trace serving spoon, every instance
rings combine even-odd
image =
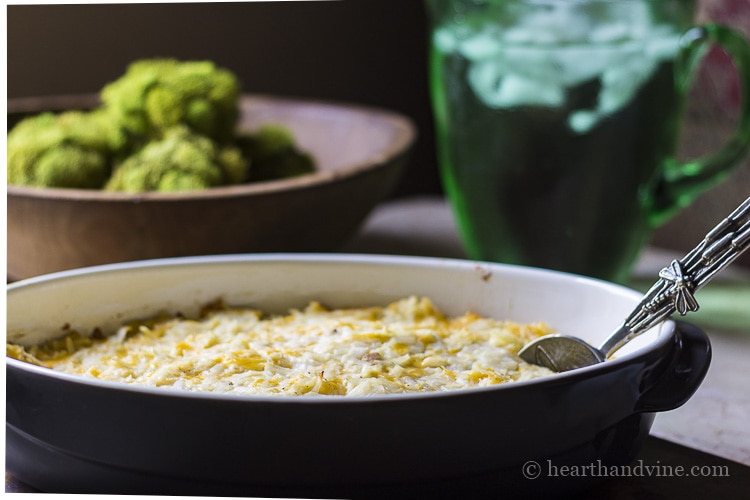
[[[597,348],[576,337],[562,334],[547,335],[530,342],[519,351],[520,358],[530,363],[547,367],[556,372],[563,372],[603,362],[624,345],[644,332],[662,322],[676,311],[681,315],[698,310],[699,306],[693,294],[737,258],[750,246],[750,197],[710,231],[698,245],[681,259],[673,261],[659,272],[659,279],[644,296],[640,303],[618,328]]]

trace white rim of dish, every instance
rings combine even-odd
[[[250,262],[293,262],[359,264],[433,268],[437,266],[445,266],[472,272],[501,269],[506,273],[543,276],[558,280],[571,280],[605,288],[612,292],[633,298],[641,297],[640,293],[624,286],[593,278],[558,271],[499,263],[449,258],[371,254],[304,253],[260,253],[166,258],[101,265],[57,272],[25,279],[7,285],[7,294],[17,290],[83,276],[112,273],[123,273],[138,269],[173,267],[189,267],[195,265],[213,265]],[[521,390],[528,386],[568,384],[579,378],[589,378],[592,373],[613,371],[653,349],[663,346],[672,337],[675,326],[674,320],[665,320],[665,327],[645,351],[632,352],[607,362],[541,378],[491,386],[418,393],[372,395],[367,396],[275,395],[271,396],[259,395],[222,394],[167,388],[160,388],[93,379],[59,372],[6,357],[6,363],[19,369],[54,379],[111,390],[142,393],[167,397],[183,397],[216,400],[293,404],[340,404],[446,397],[498,391]]]

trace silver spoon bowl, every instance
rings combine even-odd
[[[681,259],[673,261],[659,272],[660,279],[654,284],[634,310],[616,330],[597,348],[574,336],[559,334],[546,335],[529,343],[519,351],[520,357],[527,362],[547,367],[556,372],[563,372],[603,362],[629,341],[662,322],[675,312],[683,316],[700,308],[693,294],[743,253],[750,245],[750,197],[707,234],[701,242]]]

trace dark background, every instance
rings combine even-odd
[[[433,125],[428,92],[426,14],[421,0],[340,0],[334,1],[131,4],[35,5],[7,5],[7,98],[57,94],[97,92],[106,83],[120,77],[129,62],[139,58],[172,57],[185,60],[208,59],[234,72],[240,79],[245,92],[353,102],[392,109],[411,117],[419,129],[419,137],[409,166],[395,195],[440,192],[434,149]]]

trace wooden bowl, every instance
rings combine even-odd
[[[292,129],[300,147],[314,155],[317,165],[316,173],[288,179],[214,188],[195,192],[126,194],[94,190],[38,188],[7,186],[7,271],[9,279],[20,279],[56,271],[109,263],[167,257],[237,253],[334,251],[351,237],[371,209],[393,191],[417,134],[411,120],[395,112],[339,103],[315,102],[267,96],[246,95],[241,98],[240,127],[250,130],[268,122],[281,123]],[[8,100],[8,127],[23,116],[47,110],[88,109],[98,104],[96,96],[80,95]]]

